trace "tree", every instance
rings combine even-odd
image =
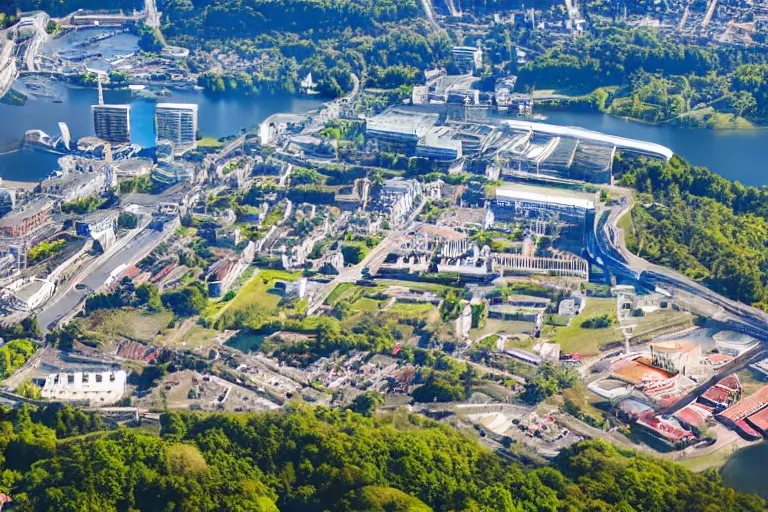
[[[163,305],[160,296],[158,287],[151,283],[144,283],[136,288],[135,294],[139,305],[146,305],[150,311],[158,311],[162,309]]]
[[[365,392],[356,396],[349,407],[350,410],[368,417],[373,416],[376,412],[377,408],[385,402],[385,396],[377,392]]]
[[[207,305],[207,291],[204,284],[199,282],[193,282],[182,289],[165,293],[161,295],[161,301],[163,306],[172,310],[179,316],[192,316],[200,313]]]

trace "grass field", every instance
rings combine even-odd
[[[743,396],[746,397],[754,393],[768,383],[759,379],[751,370],[746,368],[736,372],[741,382],[743,390]]]
[[[436,307],[430,303],[421,303],[417,304],[407,303],[395,303],[389,310],[389,312],[400,316],[409,317],[418,317],[428,315],[432,312],[436,311]]]
[[[638,248],[638,244],[632,220],[631,211],[623,215],[617,222],[617,226],[623,230],[625,234],[625,240],[627,248],[632,252],[636,252]]]
[[[204,137],[197,142],[198,147],[207,147],[212,148],[221,147],[225,144],[213,137]]]
[[[534,329],[534,322],[513,321],[488,318],[483,328],[470,330],[469,335],[471,339],[476,339],[487,334],[493,333],[510,334],[522,334],[533,333]]]
[[[439,294],[443,294],[452,291],[455,293],[462,293],[462,288],[439,284],[434,283],[396,280],[377,280],[377,283],[390,286],[400,286],[416,290],[427,291],[431,291]]]
[[[211,347],[218,346],[220,342],[216,342],[216,337],[221,334],[215,330],[206,328],[199,325],[194,325],[188,332],[184,334],[181,340],[179,340],[180,344],[186,348],[191,349]]]
[[[587,303],[582,313],[573,319],[568,327],[554,327],[553,341],[561,344],[561,350],[566,353],[579,353],[583,355],[595,355],[604,347],[611,342],[623,342],[624,338],[616,323],[616,299],[588,298]],[[614,325],[604,328],[582,328],[582,323],[590,318],[600,316],[606,314],[614,321]],[[552,336],[552,327],[545,326],[545,333]]]
[[[218,313],[219,314],[228,309],[246,307],[253,304],[259,304],[270,310],[276,309],[282,297],[275,293],[270,292],[273,288],[276,280],[294,281],[300,278],[300,273],[277,270],[262,270],[257,273],[246,283],[242,287],[238,292],[234,299],[225,304]]]
[[[351,308],[355,311],[367,313],[371,313],[379,311],[383,306],[382,300],[380,301],[366,297],[362,297],[351,304]]]
[[[114,309],[110,310],[99,310],[95,311],[85,319],[85,329],[99,336],[105,344],[110,344],[117,340],[121,341],[127,339],[145,343],[153,341],[160,330],[167,326],[173,317],[173,313],[169,311],[157,313],[149,313],[142,310],[131,310]]]

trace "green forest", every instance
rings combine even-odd
[[[430,34],[425,21],[420,18],[421,8],[417,0],[345,0],[337,2],[322,2],[311,0],[292,0],[285,2],[270,0],[244,0],[222,3],[199,0],[171,0],[163,7],[164,17],[163,33],[170,43],[235,53],[251,62],[253,71],[206,73],[200,77],[199,84],[213,93],[236,92],[247,94],[256,92],[277,93],[293,93],[298,91],[300,81],[311,72],[319,92],[326,96],[338,96],[353,89],[353,72],[370,87],[392,89],[416,83],[421,80],[420,72],[437,64],[447,65],[450,61],[450,40],[445,36]]]
[[[536,48],[537,52],[533,58],[518,69],[512,62],[508,64],[510,73],[517,69],[520,85],[525,88],[554,89],[570,94],[584,95],[588,105],[616,115],[657,123],[667,122],[696,127],[742,126],[752,123],[768,123],[768,70],[765,53],[759,49],[723,47],[715,48],[675,42],[653,30],[609,25],[595,27],[588,33],[558,44],[544,44],[540,34],[525,30],[507,34],[493,33],[492,47],[496,53],[504,53],[504,49],[518,43]]]
[[[693,166],[679,157],[673,157],[667,164],[657,160],[619,158],[616,168],[619,184],[636,188],[641,194],[640,199],[643,203],[635,206],[632,211],[632,236],[628,238],[628,248],[642,257],[656,263],[676,269],[690,277],[701,281],[712,289],[729,297],[764,308],[768,307],[768,248],[765,243],[768,238],[768,189],[744,186],[738,182],[732,182],[702,167]]]
[[[161,418],[160,435],[133,428],[110,429],[96,416],[59,405],[42,408],[0,409],[0,490],[13,496],[15,511],[78,512],[240,512],[297,511],[380,512],[391,511],[556,512],[614,511],[743,512],[763,510],[764,500],[724,487],[716,471],[695,474],[674,463],[615,448],[604,441],[586,441],[566,449],[548,466],[534,468],[508,462],[468,437],[428,419],[401,411],[372,418],[348,411],[300,406],[286,413],[226,415],[221,414],[165,413]]]

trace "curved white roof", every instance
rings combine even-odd
[[[514,130],[527,131],[531,130],[538,133],[569,137],[614,145],[619,148],[624,148],[631,149],[650,154],[655,154],[663,157],[668,160],[673,156],[674,152],[670,149],[659,144],[616,136],[588,130],[581,128],[570,127],[525,121],[521,120],[507,120],[503,122]]]

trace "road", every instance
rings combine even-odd
[[[151,28],[158,29],[160,24],[160,13],[157,11],[156,0],[145,0],[145,8],[147,15],[147,19],[145,23]]]
[[[27,44],[23,61],[27,71],[33,72],[37,71],[36,62],[36,58],[42,44],[48,40],[49,36],[46,30],[47,25],[50,19],[46,13],[36,13],[33,18],[35,34]]]
[[[411,214],[400,229],[391,231],[377,246],[370,251],[362,261],[355,265],[343,268],[337,276],[331,281],[322,287],[320,291],[312,298],[312,301],[307,310],[307,315],[310,316],[316,313],[330,294],[339,284],[358,281],[363,278],[362,270],[366,268],[377,269],[383,262],[387,256],[400,241],[407,232],[412,230],[417,226],[414,222],[416,217],[427,203],[424,200]],[[371,273],[376,274],[375,270]]]
[[[435,19],[433,7],[431,0],[420,0],[428,21],[432,28],[433,32],[437,33],[442,31],[442,29]]]
[[[15,41],[7,38],[7,30],[0,32],[0,39],[3,45],[0,51],[0,97],[4,96],[10,89],[14,82],[18,74],[16,63],[16,59],[14,56]]]
[[[609,206],[597,211],[595,226],[588,248],[593,259],[601,261],[610,273],[622,279],[652,290],[658,287],[677,295],[678,300],[685,302],[688,307],[695,311],[699,311],[729,325],[734,329],[763,340],[768,340],[768,314],[758,309],[724,297],[675,271],[649,262],[633,254],[627,249],[623,229],[618,227],[618,220],[630,211],[633,205],[631,193],[628,189],[621,189],[622,195],[618,205]]]
[[[107,257],[101,257],[91,269],[83,276],[78,277],[72,280],[64,292],[47,303],[43,309],[38,315],[39,324],[44,331],[52,327],[62,318],[74,310],[86,296],[101,289],[109,275],[119,266],[124,263],[129,265],[134,263],[159,244],[165,237],[165,233],[146,228],[127,240]]]

